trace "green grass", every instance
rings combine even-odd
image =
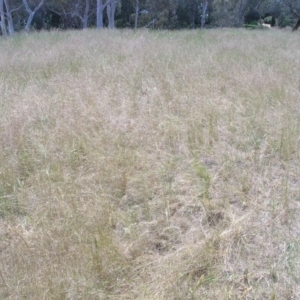
[[[0,294],[1,299],[258,299],[278,299],[299,298],[299,194],[300,190],[299,137],[300,131],[299,34],[274,29],[270,30],[223,29],[202,31],[98,31],[40,32],[1,40],[0,73]]]

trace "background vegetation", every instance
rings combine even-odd
[[[268,299],[298,299],[300,295],[299,283],[300,273],[299,211],[300,175],[300,110],[299,35],[279,30],[266,31],[224,30],[167,32],[100,31],[35,33],[1,40],[0,75],[0,299]]]
[[[300,20],[300,0],[294,0],[169,0],[0,0],[0,32],[4,35],[13,35],[15,31],[35,29],[49,29],[53,28],[68,29],[76,29],[94,27],[100,29],[104,27],[113,28],[138,28],[169,29],[227,27],[243,27],[254,28],[263,23],[273,26],[285,27],[295,25],[297,20]]]

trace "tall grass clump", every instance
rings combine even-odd
[[[300,150],[300,110],[299,35],[280,30],[260,31],[224,29],[218,30],[169,32],[143,31],[102,31],[44,32],[18,36],[1,41],[0,74],[0,299],[265,299],[296,299],[300,297],[299,281],[300,247],[299,236]]]

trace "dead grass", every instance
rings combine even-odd
[[[300,144],[300,42],[298,34],[279,31],[223,30],[163,32],[100,31],[35,33],[0,41],[0,146],[0,299],[276,299],[298,299],[300,274],[299,210],[300,174],[299,154]]]

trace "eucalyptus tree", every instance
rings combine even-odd
[[[93,12],[93,8],[94,2],[93,0],[46,0],[46,11],[51,12],[57,15],[61,18],[62,24],[61,24],[64,29],[71,28],[87,28],[88,26],[89,18]]]
[[[74,13],[74,6],[73,8],[74,1],[70,0],[47,0],[46,5],[46,9],[51,12],[59,16],[61,21],[60,27],[64,29],[66,29],[72,26]]]
[[[30,27],[31,24],[34,17],[36,13],[44,4],[45,0],[39,0],[41,1],[37,4],[32,1],[29,3],[28,4],[28,0],[23,0],[23,2],[25,9],[29,16],[26,22],[25,29],[27,31],[29,31]],[[34,7],[33,9],[31,8]]]
[[[0,22],[1,32],[3,36],[7,36],[7,31],[5,21],[4,4],[3,0],[0,0]]]
[[[103,1],[104,0],[97,0],[96,17],[97,21],[96,21],[98,30],[103,28],[103,17],[104,11],[110,1],[111,0],[106,0],[104,4]]]
[[[136,30],[138,26],[138,20],[140,8],[140,0],[134,0],[133,3],[133,4],[135,11],[134,27]]]
[[[10,0],[3,0],[0,4],[1,8],[0,9],[1,23],[1,27],[2,35],[7,35],[7,34],[11,36],[14,35],[15,31],[14,26],[13,12],[20,10],[23,5],[23,3],[17,0],[14,1]]]
[[[145,8],[145,4],[146,0],[121,0],[121,9],[123,9],[123,3],[124,5],[126,1],[127,3],[126,5],[134,15],[134,29],[137,29],[138,27],[138,22],[141,11]]]
[[[110,29],[114,29],[115,27],[115,15],[117,4],[121,1],[119,0],[111,0],[107,2],[107,8],[106,6],[108,21],[108,28]]]
[[[134,29],[137,29],[139,25],[139,18],[141,14],[146,13],[147,13],[145,3],[146,5],[146,0],[121,0],[121,16],[127,20],[122,20],[128,23],[133,24]]]
[[[82,24],[82,28],[84,29],[88,28],[88,22],[90,10],[91,3],[90,0],[84,0],[86,1],[79,0],[78,1],[74,1],[74,15],[78,17],[80,20]]]
[[[204,28],[206,20],[206,17],[208,5],[208,0],[203,0],[202,7],[201,22],[201,28]]]

